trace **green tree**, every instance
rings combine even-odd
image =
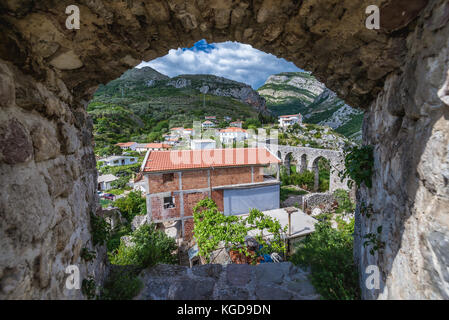
[[[226,247],[240,252],[249,255],[248,249],[245,244],[245,237],[252,231],[259,231],[255,236],[259,243],[263,245],[265,252],[272,252],[285,253],[285,244],[283,240],[283,235],[286,231],[277,220],[265,215],[257,209],[250,210],[250,214],[245,218],[233,215],[226,216],[220,212],[215,202],[209,198],[205,198],[197,203],[194,208],[194,236],[198,244],[199,254],[208,260],[212,252],[217,249],[222,242]],[[268,242],[262,236],[263,232],[273,234],[273,239]]]
[[[122,240],[118,249],[109,255],[109,258],[112,264],[121,265],[131,265],[144,268],[160,263],[173,264],[177,262],[177,257],[173,253],[177,248],[175,240],[169,237],[162,230],[157,230],[155,224],[142,226],[131,234],[131,240],[132,244],[127,247]]]
[[[308,236],[296,249],[295,253],[290,259],[292,263],[311,268],[311,279],[312,283],[320,295],[325,299],[347,300],[354,299],[360,299],[360,289],[358,281],[358,274],[353,257],[353,243],[354,219],[349,223],[340,222],[338,230],[333,229],[330,222],[325,220],[315,224],[315,232]]]
[[[127,219],[130,224],[136,215],[142,215],[146,214],[146,199],[142,195],[141,191],[131,191],[127,196],[118,199],[114,201],[114,205],[119,209],[123,216]]]

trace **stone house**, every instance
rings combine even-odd
[[[236,121],[232,122],[229,124],[231,128],[232,127],[242,128],[243,124],[243,122],[241,121]]]
[[[105,158],[98,160],[104,163],[102,166],[119,166],[135,164],[137,163],[138,159],[137,157],[127,156],[112,156]]]
[[[98,177],[97,184],[97,190],[101,191],[105,191],[109,190],[113,188],[111,185],[112,182],[117,180],[119,179],[115,176],[111,174],[107,174],[105,175],[101,175]]]
[[[249,136],[248,132],[244,129],[243,129],[236,127],[228,127],[230,128],[223,129],[219,131],[219,137],[221,142],[227,144],[235,142],[240,142],[245,140],[249,138]]]
[[[137,143],[135,142],[128,142],[124,143],[119,143],[115,144],[117,145],[123,150],[130,150],[135,151],[137,146]]]
[[[208,121],[204,121],[202,124],[202,128],[205,129],[210,128],[214,128],[215,126],[215,125],[212,121],[206,120]]]
[[[286,128],[292,125],[297,124],[301,124],[302,122],[302,115],[299,113],[295,115],[284,115],[279,117],[279,126],[283,128]]]

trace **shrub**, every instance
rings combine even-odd
[[[334,191],[333,195],[335,198],[338,204],[338,209],[337,207],[336,213],[350,213],[355,211],[356,206],[354,202],[352,202],[349,196],[349,192],[345,190],[341,189],[338,189]]]
[[[308,170],[307,170],[302,173],[297,173],[292,170],[290,176],[287,173],[285,168],[284,166],[281,170],[281,175],[280,177],[282,185],[296,185],[301,187],[309,191],[312,191],[314,187],[314,181],[315,177],[314,173]]]
[[[121,189],[126,187],[130,179],[129,176],[124,176],[120,177],[116,180],[111,182],[111,186],[116,189]]]
[[[199,255],[209,260],[211,252],[218,249],[219,245],[223,242],[225,247],[243,253],[248,257],[249,253],[245,243],[245,238],[250,231],[257,230],[261,233],[255,236],[258,242],[263,245],[264,249],[273,252],[285,253],[285,246],[281,235],[287,231],[283,229],[278,221],[268,216],[263,215],[263,213],[256,209],[252,209],[246,218],[242,218],[238,216],[226,216],[219,211],[215,202],[209,198],[205,198],[197,203],[194,209],[194,236],[198,244],[199,251]],[[264,231],[272,234],[273,238],[269,243],[260,236]]]
[[[162,231],[156,229],[155,224],[142,226],[131,234],[132,245],[128,246],[121,240],[119,248],[109,255],[109,258],[112,264],[121,265],[131,265],[144,268],[160,263],[174,264],[177,260],[176,256],[172,254],[177,248],[175,240],[169,237]]]
[[[89,300],[94,299],[96,296],[96,285],[95,280],[91,277],[86,278],[88,279],[83,279],[81,287],[81,290],[84,296]]]
[[[338,172],[342,182],[346,178],[353,179],[348,181],[348,187],[351,189],[354,181],[359,188],[362,182],[369,188],[373,187],[372,186],[372,176],[374,169],[374,165],[373,146],[369,145],[362,146],[355,146],[345,150],[345,158],[344,160],[345,168],[342,172]]]
[[[118,199],[114,201],[114,207],[115,205],[130,224],[136,215],[142,215],[146,214],[146,199],[142,195],[141,191],[131,191],[127,196]]]
[[[109,223],[103,218],[94,214],[95,213],[91,213],[91,220],[90,218],[92,236],[93,246],[98,245],[96,244],[102,245],[108,240],[111,229]]]
[[[311,281],[319,294],[325,299],[337,299],[339,300],[360,299],[360,290],[358,282],[358,275],[356,267],[353,260],[353,240],[354,220],[349,223],[343,223],[338,230],[332,228],[330,222],[325,220],[315,224],[315,232],[308,236],[297,248],[295,254],[291,257],[291,261],[304,267],[310,266],[311,270]]]
[[[121,225],[117,226],[110,236],[107,242],[107,249],[109,253],[111,253],[115,251],[120,245],[120,240],[122,236],[126,236],[131,234],[132,232],[130,223],[126,223]]]
[[[96,252],[94,251],[89,250],[88,248],[84,247],[81,251],[80,256],[83,260],[87,262],[91,261],[96,258]]]
[[[136,296],[140,291],[142,289],[143,285],[141,281],[137,275],[137,271],[129,268],[124,269],[113,269],[110,274],[107,280],[105,281],[104,286],[101,291],[101,299],[106,300],[129,300]]]

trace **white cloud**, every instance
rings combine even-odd
[[[167,55],[148,62],[142,62],[137,68],[148,66],[162,73],[171,77],[183,74],[211,74],[222,77],[249,84],[255,89],[261,86],[270,75],[282,72],[295,71],[301,71],[294,64],[285,60],[258,50],[248,45],[235,42],[228,42],[213,44],[208,44],[203,40],[195,44],[194,48],[184,49],[179,48],[170,50]]]

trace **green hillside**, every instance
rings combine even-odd
[[[304,122],[313,124],[317,124],[329,127],[351,139],[357,141],[360,139],[363,116],[363,112],[346,105],[343,100],[339,99],[334,92],[328,89],[321,83],[314,78],[310,73],[304,72],[288,72],[270,76],[267,80],[265,84],[258,89],[259,94],[267,100],[267,108],[276,116],[300,113],[304,116]]]
[[[264,100],[260,98],[258,94],[247,85],[223,78],[207,75],[185,75],[172,78],[165,76],[150,68],[131,69],[119,78],[99,87],[88,106],[88,112],[92,118],[94,126],[94,136],[97,150],[118,142],[132,141],[141,142],[148,142],[160,140],[163,133],[169,132],[169,128],[181,126],[192,127],[194,121],[204,121],[204,116],[214,115],[220,120],[225,116],[243,120],[253,118],[258,119],[265,108]]]

